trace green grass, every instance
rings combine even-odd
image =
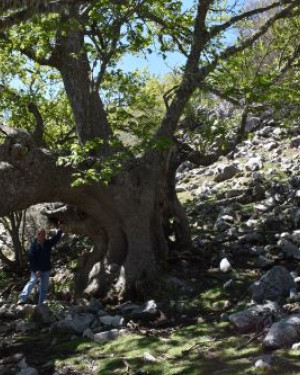
[[[175,304],[168,308],[175,308],[176,303],[182,302],[185,308],[179,315],[184,314],[193,318],[188,325],[178,323],[165,329],[143,328],[120,337],[116,340],[99,344],[80,337],[47,332],[29,336],[23,334],[20,340],[37,349],[42,353],[42,363],[46,363],[57,372],[68,371],[73,374],[120,375],[135,375],[141,370],[143,374],[156,375],[198,375],[223,374],[227,375],[262,374],[261,370],[255,369],[253,365],[253,358],[262,354],[261,338],[255,338],[251,335],[238,333],[228,322],[220,322],[220,314],[225,311],[229,314],[246,308],[250,298],[244,298],[242,294],[257,277],[251,270],[233,270],[230,274],[216,273],[212,275],[204,274],[206,283],[197,295],[189,296],[180,293],[178,289],[166,289],[164,298],[165,302],[173,300]],[[274,353],[281,359],[285,360],[284,365],[279,359],[272,369],[272,374],[300,374],[300,366],[299,351],[282,351]],[[236,283],[234,289],[229,291],[224,290],[223,285],[224,281],[232,277]],[[156,362],[148,362],[143,358],[146,352],[156,358]],[[197,282],[201,285],[201,278]]]
[[[129,334],[114,341],[98,344],[76,340],[68,344],[59,344],[55,349],[60,353],[72,349],[72,356],[68,358],[56,359],[55,364],[56,368],[66,366],[85,371],[88,367],[88,362],[92,362],[97,369],[96,374],[102,375],[117,374],[124,374],[125,369],[129,369],[129,374],[133,374],[141,369],[151,374],[171,374],[202,374],[217,373],[218,370],[228,374],[244,374],[249,367],[251,356],[259,354],[260,348],[256,346],[237,349],[246,339],[242,336],[234,336],[228,337],[228,323],[210,324],[205,323],[192,325],[176,330],[165,338],[160,335],[148,336],[137,334]],[[154,356],[158,362],[148,363],[143,359],[146,352]]]

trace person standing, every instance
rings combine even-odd
[[[38,229],[34,239],[29,247],[28,252],[28,256],[30,271],[30,278],[20,294],[18,304],[25,304],[32,290],[37,283],[38,279],[40,279],[39,296],[38,305],[42,305],[46,298],[48,290],[50,273],[51,269],[51,252],[52,248],[58,242],[62,235],[61,223],[58,228],[57,232],[52,238],[48,239],[47,237],[46,230],[43,228]]]

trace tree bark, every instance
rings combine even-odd
[[[175,191],[175,171],[172,160],[175,154],[170,150],[159,153],[149,152],[145,158],[132,160],[123,171],[114,177],[110,185],[105,187],[101,182],[77,188],[70,188],[73,169],[66,167],[60,167],[56,165],[57,156],[46,150],[38,147],[25,131],[7,137],[5,143],[0,146],[0,188],[2,192],[0,199],[0,215],[5,215],[12,211],[24,208],[37,203],[50,202],[66,202],[71,205],[71,209],[53,211],[51,216],[65,222],[71,232],[89,236],[94,241],[94,250],[81,261],[82,267],[78,274],[78,291],[96,295],[103,295],[111,282],[117,279],[120,269],[124,280],[120,293],[128,296],[140,289],[144,295],[154,288],[160,266],[165,260],[168,254],[167,235],[164,224],[178,213]],[[16,157],[13,151],[16,144],[25,151]],[[114,274],[105,271],[114,268],[118,271]]]
[[[91,73],[87,55],[84,51],[84,34],[79,28],[68,31],[67,35],[60,35],[57,39],[57,49],[55,53],[56,58],[53,58],[54,63],[61,73],[67,95],[74,114],[77,134],[81,143],[83,144],[98,137],[107,142],[112,133],[108,123],[106,113],[98,92],[93,89],[90,77]],[[104,152],[108,152],[108,147],[103,144]]]

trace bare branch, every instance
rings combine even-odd
[[[142,19],[146,19],[152,21],[161,27],[162,30],[169,30],[174,28],[176,26],[172,25],[169,25],[163,18],[158,16],[155,14],[151,13],[148,9],[143,8],[142,7],[140,12],[138,11],[139,17],[140,15]],[[171,38],[178,49],[183,55],[187,57],[188,53],[184,46],[185,43],[189,43],[192,36],[192,35],[187,28],[186,30],[181,30],[182,35],[181,36],[182,40],[183,39],[182,43],[179,38],[174,35],[170,35]],[[186,35],[183,34],[186,33]]]
[[[254,42],[267,32],[267,31],[275,22],[288,16],[294,10],[295,6],[299,6],[294,2],[284,9],[278,12],[268,19],[254,34],[249,37],[244,39],[240,44],[232,45],[228,47],[214,57],[210,63],[200,69],[198,73],[199,77],[203,77],[203,75],[207,76],[210,72],[214,70],[218,64],[220,60],[224,60],[228,58],[237,54],[237,53],[242,51],[254,44]],[[197,73],[194,78],[196,80]]]
[[[267,6],[262,7],[253,9],[252,10],[241,13],[235,16],[230,18],[229,20],[222,24],[212,27],[209,33],[209,39],[213,38],[221,32],[226,30],[237,23],[242,20],[246,20],[256,15],[258,15],[270,10],[277,8],[285,3],[287,4],[291,3],[291,5],[295,6],[298,4],[293,0],[289,0],[283,1],[279,1],[271,4]]]
[[[296,59],[300,57],[300,44],[298,44],[298,45],[295,49],[293,53],[293,54],[288,57],[286,62],[280,69],[281,76],[291,68],[292,68],[293,64],[296,60]]]

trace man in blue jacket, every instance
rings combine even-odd
[[[19,296],[18,304],[25,304],[32,290],[37,283],[38,279],[40,279],[39,297],[38,303],[39,305],[43,304],[46,298],[48,290],[49,283],[49,279],[51,268],[51,262],[50,258],[51,252],[52,247],[58,242],[61,237],[62,233],[61,224],[60,224],[56,234],[52,238],[48,239],[46,237],[46,232],[44,228],[39,229],[36,233],[35,239],[32,242],[28,250],[28,255],[29,263],[31,274],[30,279],[25,286]]]

